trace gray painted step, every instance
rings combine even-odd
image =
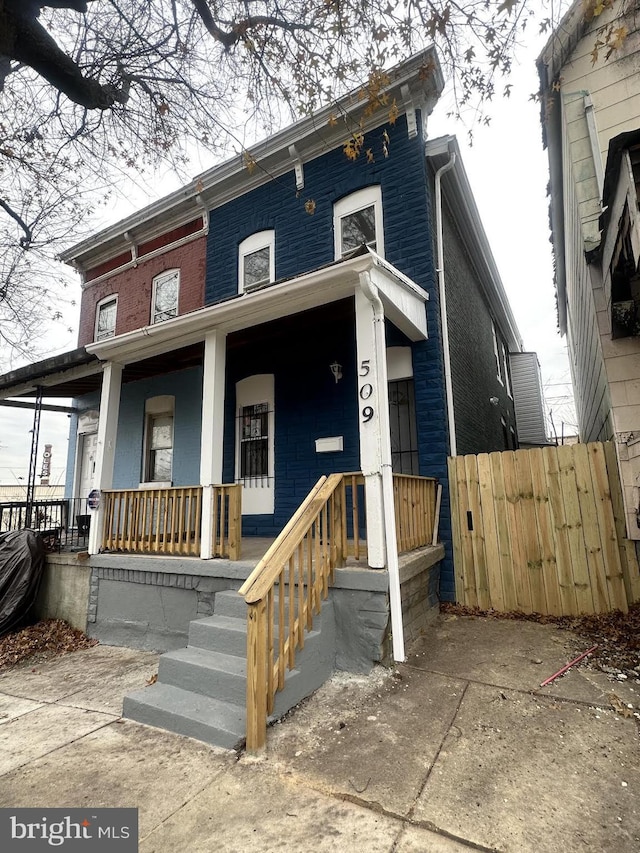
[[[159,665],[158,680],[153,686],[125,696],[123,715],[143,723],[160,727],[226,748],[236,748],[245,737],[246,665],[247,626],[245,613],[241,618],[217,613],[213,616],[192,621],[189,627],[189,647],[162,654]],[[296,669],[287,672],[284,690],[277,693],[273,718],[278,718],[320,686],[332,674],[335,658],[335,630],[333,609],[330,605],[325,608],[325,623],[321,632],[319,620],[314,619],[315,630],[305,634],[305,648],[296,655]],[[232,610],[236,607],[235,592],[222,593],[222,602],[231,601]]]
[[[189,646],[189,647],[164,654],[160,658],[158,674],[158,681],[164,684],[168,684],[224,701],[244,706],[246,699],[246,658]]]
[[[190,646],[185,649],[176,650],[161,655],[157,681],[225,701],[243,705],[246,700],[246,658],[222,653],[216,651]],[[320,632],[314,631],[305,635],[305,649],[297,652],[296,669],[287,671],[284,694],[297,695],[296,681],[301,679],[300,671],[304,666],[305,659],[315,661],[318,657],[318,647],[321,643]]]
[[[247,606],[243,597],[238,594],[236,590],[226,590],[216,593],[214,605],[214,614],[236,618],[246,621],[247,615]],[[314,614],[313,618],[314,626],[317,627],[316,623],[320,620],[322,614]],[[277,614],[278,602],[278,595],[276,594],[274,598],[274,604]],[[288,605],[288,595],[285,598],[285,604]],[[297,597],[295,611],[297,612]]]
[[[240,618],[246,620],[247,616],[247,606],[243,596],[240,596],[236,590],[225,590],[216,593],[214,603],[214,612],[218,615]]]
[[[246,731],[246,716],[244,707],[227,703],[166,684],[157,683],[152,686],[129,694],[125,697],[123,716],[134,720],[198,739],[208,743],[230,749],[234,749],[243,743]]]
[[[247,636],[247,625],[245,620],[227,616],[215,615],[192,621],[189,627],[189,638],[188,645],[241,657],[246,656]]]

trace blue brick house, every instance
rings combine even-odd
[[[319,477],[334,473],[363,472],[369,567],[388,569],[389,514],[382,481],[385,468],[407,476],[436,478],[442,487],[439,532],[444,548],[439,595],[454,599],[446,461],[448,455],[517,448],[517,437],[508,356],[523,347],[479,218],[454,137],[429,139],[428,120],[444,86],[435,52],[429,48],[389,73],[387,106],[371,112],[367,99],[349,95],[336,106],[294,124],[240,155],[202,174],[190,184],[68,250],[62,257],[81,271],[83,294],[79,349],[0,377],[0,395],[74,396],[66,494],[95,499],[84,511],[91,519],[89,551],[101,572],[100,552],[137,550],[120,538],[115,549],[104,538],[139,493],[159,494],[167,513],[169,489],[180,489],[184,513],[203,519],[190,555],[212,557],[214,484],[241,484],[242,536],[273,538],[282,530]],[[160,529],[158,502],[143,523]],[[117,511],[99,495],[120,492]],[[365,516],[361,506],[359,521],[349,520],[349,536]],[[346,155],[348,141],[356,144],[356,158]],[[226,523],[233,510],[224,506],[220,523]]]

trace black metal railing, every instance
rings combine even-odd
[[[47,550],[58,550],[64,548],[81,550],[87,548],[90,522],[90,515],[87,505],[87,500],[83,498],[71,498],[73,499],[37,500],[32,502],[22,501],[0,502],[0,532],[30,529],[37,531],[44,537]]]

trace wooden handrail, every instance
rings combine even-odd
[[[296,649],[303,648],[305,631],[313,629],[313,615],[320,613],[321,601],[327,597],[329,585],[333,579],[334,569],[345,562],[347,525],[345,475],[333,474],[319,480],[241,589],[247,604],[247,751],[258,751],[265,746],[267,717],[273,711],[275,694],[284,687],[286,669],[294,669]],[[289,596],[285,601],[285,586],[288,586]],[[276,586],[279,592],[277,603],[275,596]]]
[[[265,565],[271,562],[282,541],[288,536],[290,532],[298,523],[300,517],[327,478],[326,476],[322,476],[317,482],[272,544],[238,591],[240,595],[246,595],[254,583],[264,570]]]

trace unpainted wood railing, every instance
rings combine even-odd
[[[400,554],[432,543],[436,518],[437,479],[410,475],[393,474],[393,482],[397,549]]]
[[[273,713],[276,692],[284,687],[286,671],[294,668],[296,650],[304,648],[305,630],[312,630],[314,615],[320,612],[322,600],[327,598],[335,568],[344,565],[347,558],[366,556],[366,543],[360,536],[361,527],[367,529],[362,494],[365,478],[359,473],[333,474],[319,480],[239,591],[247,603],[247,751],[258,751],[265,746],[267,718]],[[394,474],[394,494],[398,551],[405,551],[431,544],[435,520],[437,479]]]
[[[136,553],[150,553],[189,556],[201,556],[202,486],[155,489],[125,490],[109,490],[101,493],[105,504],[102,543],[102,550],[115,550]],[[241,486],[236,484],[213,486],[213,539],[212,556],[226,556],[232,559],[239,559],[241,535]]]
[[[346,558],[347,538],[346,475],[332,474],[319,480],[239,591],[243,595],[248,606],[247,669],[247,751],[258,751],[265,746],[267,717],[273,712],[276,692],[284,687],[286,669],[294,669],[296,650],[304,647],[305,631],[312,629],[314,615],[320,613],[321,601],[327,597],[335,567],[343,565]]]
[[[241,514],[242,484],[224,484],[211,487],[213,491],[212,512],[213,516],[212,551],[212,557],[226,557],[231,560],[239,560],[241,556]]]

